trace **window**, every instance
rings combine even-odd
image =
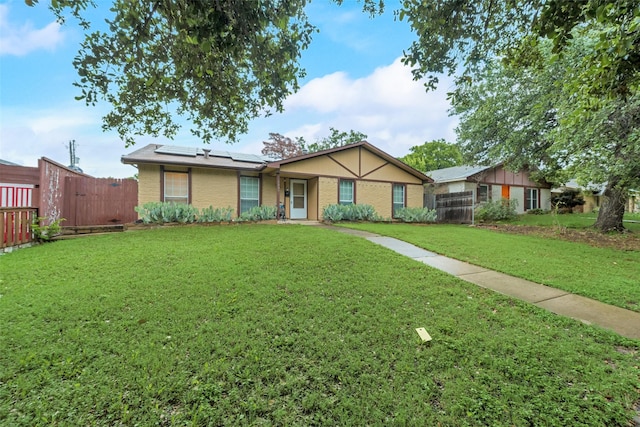
[[[536,209],[538,208],[538,189],[534,188],[529,188],[525,190],[525,210]]]
[[[164,172],[164,201],[168,202],[189,204],[189,174],[186,172]]]
[[[354,181],[348,180],[340,180],[339,185],[339,204],[343,205],[354,204]]]
[[[240,176],[240,214],[250,210],[251,208],[259,206],[259,177]]]
[[[489,201],[489,186],[486,184],[479,184],[477,190],[477,202],[480,203]]]
[[[396,217],[398,210],[405,207],[405,186],[402,184],[393,184],[393,217]]]

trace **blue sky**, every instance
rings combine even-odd
[[[408,48],[414,38],[407,23],[394,20],[393,12],[398,2],[388,0],[385,14],[374,18],[361,11],[361,5],[353,0],[346,0],[340,7],[327,0],[316,0],[309,5],[307,11],[311,22],[319,28],[309,49],[304,52],[301,63],[307,71],[307,77],[300,82],[301,89],[286,100],[284,113],[254,120],[238,144],[213,143],[211,148],[258,154],[271,131],[292,137],[302,136],[309,142],[327,136],[331,127],[343,131],[356,130],[368,135],[367,140],[393,156],[404,156],[412,146],[440,138],[454,142],[457,119],[448,116],[446,94],[451,88],[449,79],[442,79],[438,91],[426,93],[421,82],[412,81],[410,69],[400,63],[403,50]],[[98,177],[128,177],[136,173],[135,167],[121,164],[119,157],[151,142],[155,143],[202,147],[202,143],[191,135],[186,126],[174,140],[139,136],[134,147],[126,148],[116,133],[104,133],[101,128],[101,117],[110,107],[104,102],[92,108],[73,98],[79,93],[72,83],[78,78],[72,62],[83,36],[81,28],[71,22],[59,27],[44,0],[34,8],[26,6],[23,0],[0,1],[0,158],[27,166],[36,166],[38,158],[45,156],[65,165],[69,164],[67,145],[71,139],[76,141],[80,167],[88,174]],[[111,3],[107,0],[95,0],[100,8],[108,8]]]

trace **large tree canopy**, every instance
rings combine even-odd
[[[404,62],[412,67],[415,78],[428,77],[428,86],[433,87],[437,82],[437,75],[441,73],[455,74],[460,81],[470,78],[488,61],[500,57],[512,62],[527,64],[536,61],[535,48],[541,37],[552,40],[556,52],[560,51],[571,42],[574,29],[587,27],[600,30],[597,41],[591,52],[585,52],[583,72],[572,77],[586,92],[613,95],[626,95],[630,89],[637,89],[640,78],[640,4],[635,0],[513,0],[500,1],[490,0],[404,0],[399,14],[400,19],[407,20],[419,36],[406,53]]]
[[[627,189],[640,186],[640,96],[636,94],[625,98],[604,98],[586,114],[579,105],[573,102],[571,87],[562,83],[581,70],[582,52],[588,51],[595,41],[586,34],[566,48],[565,56],[554,58],[550,48],[540,50],[541,61],[538,67],[515,67],[496,60],[475,76],[475,80],[458,86],[452,98],[453,112],[461,116],[460,124],[457,130],[460,144],[466,156],[474,162],[503,161],[515,169],[527,167],[539,170],[540,177],[552,182],[564,183],[570,178],[577,178],[582,184],[593,183],[606,184],[605,194],[609,199],[601,208],[596,226],[605,231],[622,230],[622,218]]]
[[[428,87],[437,85],[436,74],[445,72],[456,76],[456,89],[452,95],[455,113],[462,114],[459,137],[474,160],[504,161],[514,169],[525,165],[540,169],[548,177],[558,176],[561,171],[573,173],[586,181],[607,183],[605,204],[600,211],[596,226],[602,230],[623,229],[624,196],[629,187],[638,183],[637,156],[639,151],[638,124],[638,92],[640,84],[640,4],[635,0],[512,0],[501,2],[490,0],[404,0],[399,18],[408,19],[418,36],[403,60],[413,68],[415,78],[428,77]]]
[[[461,165],[463,161],[462,155],[458,146],[447,142],[443,139],[426,142],[418,146],[414,146],[410,148],[410,153],[398,159],[410,166],[424,173],[425,172]]]
[[[74,63],[80,77],[76,84],[82,93],[76,98],[92,105],[105,100],[112,109],[103,119],[104,130],[116,130],[127,145],[134,144],[134,135],[163,135],[172,139],[180,127],[183,119],[190,120],[192,133],[206,143],[217,137],[232,142],[247,131],[249,120],[282,109],[284,99],[298,88],[298,80],[306,74],[298,63],[301,53],[309,44],[315,28],[310,24],[304,11],[306,0],[232,0],[210,1],[170,0],[113,0],[111,7],[112,16],[107,20],[108,30],[96,29],[87,17],[87,9],[98,5],[92,0],[51,0],[50,7],[62,22],[69,14],[78,19],[87,33]],[[372,14],[381,11],[381,5],[374,0],[364,0],[362,9]],[[32,7],[38,0],[25,0]]]

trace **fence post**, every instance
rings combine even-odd
[[[475,224],[475,213],[476,195],[476,191],[472,191],[472,226],[476,225]]]

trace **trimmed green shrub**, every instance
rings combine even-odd
[[[228,222],[232,221],[234,211],[231,207],[223,208],[214,208],[210,205],[209,207],[203,208],[197,218],[197,222],[202,223],[211,223]]]
[[[359,204],[351,204],[347,205],[333,204],[334,205],[329,205],[323,208],[323,220],[332,222],[345,221],[376,221],[380,219],[373,206],[365,204],[357,205]]]
[[[532,215],[542,215],[547,213],[548,212],[542,209],[537,208],[535,209],[530,209],[526,211],[527,214]]]
[[[138,206],[134,208],[139,215],[144,224],[155,223],[157,224],[175,222],[184,223],[191,223],[195,222],[198,214],[198,209],[190,205],[180,203],[168,202],[147,202],[142,207]]]
[[[270,220],[276,218],[277,210],[276,206],[263,205],[265,206],[258,206],[254,207],[247,211],[242,213],[237,220],[241,221],[251,221]]]
[[[431,210],[427,208],[414,208],[407,207],[399,209],[396,213],[396,218],[404,222],[411,223],[423,223],[436,222],[437,214],[435,209]]]
[[[517,206],[517,200],[502,199],[497,201],[487,202],[478,207],[475,212],[475,218],[480,221],[498,221],[511,220],[517,218],[516,208]]]

